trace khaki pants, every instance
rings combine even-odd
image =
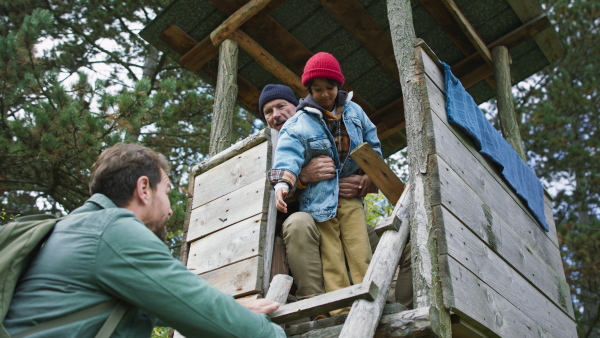
[[[296,296],[298,300],[309,298],[325,293],[323,278],[323,269],[321,261],[320,248],[320,233],[314,220],[307,212],[296,212],[289,216],[285,221],[282,228],[283,238],[286,248],[287,260],[297,288]]]
[[[296,296],[299,300],[313,297],[325,293],[323,277],[323,267],[321,262],[320,245],[321,237],[315,221],[310,215],[304,212],[296,212],[289,216],[282,225],[283,237],[286,248],[287,260],[297,288]],[[395,291],[396,301],[411,309],[413,305],[413,294],[410,241],[409,240],[400,260],[400,270]],[[370,247],[374,250],[379,239],[374,231],[374,227],[365,225],[371,242]]]
[[[321,256],[323,267],[323,274],[326,293],[350,286],[346,265],[347,261],[353,283],[357,284],[361,283],[364,277],[372,256],[366,225],[366,220],[362,202],[360,198],[340,198],[336,218],[323,222],[316,222],[321,235]]]

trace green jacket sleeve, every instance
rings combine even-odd
[[[96,272],[101,288],[119,298],[158,318],[187,337],[209,336],[232,337],[285,337],[283,329],[269,320],[268,316],[255,313],[240,305],[230,296],[211,286],[204,280],[187,270],[185,266],[171,256],[166,245],[162,242],[138,220],[133,217],[126,217],[119,220],[106,229],[99,244],[97,256]]]

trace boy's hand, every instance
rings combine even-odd
[[[280,212],[287,213],[287,205],[284,201],[284,199],[287,194],[289,190],[289,188],[288,187],[284,187],[279,189],[276,191],[276,207]]]

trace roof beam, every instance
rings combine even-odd
[[[222,42],[232,33],[248,20],[262,10],[271,0],[251,0],[236,11],[220,25],[210,34],[210,38],[214,46],[218,46]]]
[[[173,24],[160,34],[160,38],[178,53],[184,55],[188,53],[198,45],[197,41],[175,25]],[[238,74],[237,80],[238,90],[237,98],[239,102],[253,112],[255,116],[260,117],[258,113],[258,100],[260,95],[260,91],[248,81]],[[199,67],[196,71],[201,69],[203,71],[211,78],[216,81],[218,71],[215,66],[208,62],[210,59]],[[216,47],[217,53],[213,58],[218,55],[218,50]]]
[[[470,56],[473,52],[477,52],[491,69],[492,66],[492,58],[491,53],[475,29],[460,10],[453,0],[420,0],[421,3],[447,34],[453,42],[461,51],[466,56]],[[495,81],[489,76],[484,78],[492,88],[495,89]]]
[[[560,41],[557,37],[557,32],[550,26],[533,36],[536,43],[551,64],[557,61],[563,57],[565,53]],[[507,0],[513,10],[523,23],[527,22],[544,13],[538,2],[535,0]]]
[[[405,127],[404,110],[402,97],[396,100],[369,116],[372,121],[377,127],[379,139],[383,140],[393,134]],[[458,77],[465,88],[467,88],[494,74],[493,67],[485,63],[479,53],[474,52],[462,61],[452,66],[452,72]],[[509,48],[513,47],[543,31],[552,25],[544,12],[523,25],[488,45],[487,48],[490,50],[497,46],[505,46]],[[400,115],[401,118],[394,118],[395,115]],[[392,113],[396,109],[398,113]]]
[[[241,28],[258,43],[284,64],[287,64],[290,70],[297,74],[302,74],[306,62],[313,54],[309,49],[300,42],[274,19],[263,10],[262,12],[248,20]],[[209,0],[215,7],[225,14],[229,15],[245,4],[246,0]],[[353,101],[360,105],[368,115],[375,113],[376,109],[364,99],[355,91]],[[344,90],[353,91],[347,84],[343,86]],[[267,10],[272,6],[267,6]]]
[[[384,70],[395,79],[399,82],[399,72],[395,61],[392,41],[390,36],[375,22],[367,11],[355,0],[320,0],[321,5],[327,10],[331,17],[343,26],[361,45],[364,48],[373,56]]]
[[[272,1],[274,6],[267,6],[271,0],[252,0],[244,5],[239,6],[237,11],[232,11],[231,16],[227,19],[208,36],[203,39],[187,52],[182,55],[179,61],[184,65],[194,72],[198,70],[212,59],[217,56],[219,51],[217,47],[227,36],[231,32],[265,8],[268,7],[268,11],[275,9],[281,2],[281,0]]]
[[[440,4],[440,0],[420,0],[421,4],[438,24],[450,39],[459,49],[464,55],[470,55],[476,51],[466,35],[456,24],[456,22],[448,9],[444,6]]]
[[[238,43],[238,45],[242,48],[260,64],[264,68],[294,90],[298,95],[302,97],[306,95],[306,89],[302,86],[300,77],[298,76],[281,63],[249,36],[240,30],[236,30],[231,33],[230,38]]]
[[[479,53],[474,53],[452,66],[452,71],[454,75],[461,79],[463,86],[467,88],[492,75],[493,75],[493,67],[485,63]],[[497,46],[504,46],[508,48],[513,47],[530,38],[535,36],[539,33],[544,31],[552,25],[544,12],[523,25],[493,42],[487,46],[490,50]]]
[[[219,51],[218,47],[214,46],[209,36],[207,36],[187,52],[180,57],[179,61],[185,66],[194,72],[198,70],[212,59],[218,55]]]
[[[466,18],[457,6],[453,0],[441,0],[442,4],[447,8],[469,40],[473,45],[478,52],[488,64],[492,65],[492,56],[490,51],[487,47],[485,43],[479,35],[475,29]]]

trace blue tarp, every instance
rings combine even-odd
[[[531,168],[526,164],[512,147],[491,124],[470,95],[464,88],[461,83],[451,72],[450,68],[447,64],[443,64],[445,71],[446,99],[446,108],[449,122],[469,135],[473,140],[478,151],[499,166],[501,173],[510,186],[515,192],[523,200],[544,230],[549,231],[544,212],[544,191],[541,183]]]

